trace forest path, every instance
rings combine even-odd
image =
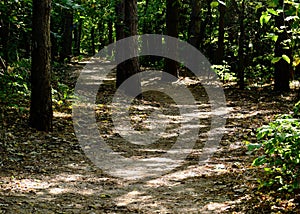
[[[29,128],[27,124],[28,116],[14,108],[7,108],[4,124],[4,140],[0,145],[1,162],[0,181],[0,213],[230,213],[234,212],[243,213],[256,213],[271,212],[270,207],[265,206],[265,202],[261,201],[261,196],[256,191],[257,184],[255,180],[258,170],[250,166],[255,155],[247,153],[244,141],[255,142],[255,130],[263,124],[267,124],[276,114],[287,113],[291,110],[293,101],[291,96],[274,94],[269,88],[255,88],[243,91],[228,87],[224,89],[229,110],[225,133],[218,150],[206,165],[198,165],[198,159],[201,154],[206,135],[198,140],[192,151],[181,166],[174,169],[157,178],[147,179],[128,180],[111,176],[95,166],[86,156],[81,148],[75,135],[72,120],[71,110],[67,108],[57,109],[54,113],[54,131],[50,134],[35,131]],[[113,132],[110,108],[106,105],[111,99],[115,90],[113,74],[101,85],[97,98],[97,122],[101,135],[105,138],[112,149],[125,156],[138,158],[157,157],[168,149],[174,140],[172,136],[168,136],[158,144],[148,148],[121,142],[121,138]],[[170,108],[172,102],[169,98],[163,98],[153,92],[147,99],[135,101],[135,105],[165,108],[173,115],[179,110]],[[204,89],[198,83],[186,78],[181,81],[186,83],[201,104],[207,102]],[[74,86],[75,80],[83,65],[78,64],[69,69],[68,81]],[[209,126],[210,119],[203,116],[201,123],[206,131]],[[140,118],[136,117],[133,122],[137,128],[144,129],[144,124],[139,124]],[[204,112],[209,110],[208,105],[198,106]],[[176,124],[168,130],[170,135],[177,128]],[[143,111],[141,115],[147,115],[147,111]]]

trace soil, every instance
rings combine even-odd
[[[39,132],[32,129],[28,126],[28,109],[22,110],[12,107],[4,107],[0,148],[0,213],[126,213],[270,213],[285,212],[296,213],[300,211],[299,206],[295,201],[278,201],[259,190],[257,180],[262,174],[262,170],[250,165],[257,154],[248,152],[245,142],[256,143],[256,129],[272,120],[278,114],[289,113],[292,109],[294,102],[294,93],[282,94],[275,94],[269,86],[240,90],[229,84],[225,84],[224,88],[228,110],[225,133],[216,152],[205,164],[199,164],[199,158],[202,154],[211,120],[207,115],[199,119],[201,126],[198,139],[195,144],[191,153],[187,155],[184,162],[174,169],[166,170],[162,175],[149,177],[130,179],[115,176],[95,165],[85,154],[75,135],[72,118],[72,111],[70,106],[61,106],[56,108],[54,114],[54,130],[50,133]],[[159,109],[170,117],[177,116],[167,126],[165,135],[154,144],[146,145],[137,145],[124,140],[113,128],[111,101],[115,91],[113,72],[98,89],[96,114],[99,132],[113,151],[125,157],[140,160],[144,158],[158,158],[167,152],[177,139],[174,135],[179,128],[178,109],[171,98],[160,93],[145,93],[143,98],[134,100],[134,106],[130,109],[131,121],[136,130],[148,130],[151,125],[143,123],[143,118],[147,118],[154,109]],[[209,102],[204,89],[201,84],[191,77],[181,78],[180,84],[185,84],[192,91],[201,112],[209,112]],[[66,76],[70,86],[74,86],[76,79],[84,64],[71,65]]]

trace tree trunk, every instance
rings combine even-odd
[[[169,36],[176,37],[177,39],[179,30],[178,27],[179,18],[178,14],[179,10],[179,4],[178,0],[167,0],[166,3],[166,9],[167,7],[166,16],[166,34]],[[178,62],[174,61],[170,59],[166,58],[165,61],[164,70],[165,72],[170,74],[177,78],[178,78]],[[163,74],[162,79],[165,81],[173,81],[174,79],[175,78],[169,79],[169,76]],[[166,45],[168,45],[167,42]]]
[[[199,49],[201,40],[200,42],[201,21],[200,12],[201,14],[201,4],[200,0],[191,0],[191,5],[192,11],[190,20],[189,33],[189,43],[198,49]]]
[[[115,7],[116,13],[116,24],[115,22],[116,28],[116,39],[119,40],[125,38],[124,32],[124,28],[125,10],[125,0],[118,0]]]
[[[69,61],[72,54],[72,37],[73,19],[73,11],[70,9],[64,9],[63,11],[64,19],[63,17],[64,22],[64,26],[62,38],[62,46],[61,44],[62,49],[60,55],[60,60],[63,61],[67,58],[68,60]]]
[[[239,18],[240,24],[239,22],[240,28],[239,42],[238,57],[238,82],[240,89],[244,89],[245,85],[244,76],[245,65],[244,64],[244,59],[245,35],[244,16],[245,4],[245,0],[243,0],[241,8],[239,12]]]
[[[224,4],[220,3],[219,4],[219,11],[220,15],[219,20],[219,29],[218,42],[218,46],[216,54],[216,64],[221,64],[223,63],[224,55],[224,42],[225,24],[225,18],[226,6]]]
[[[113,39],[113,22],[110,18],[109,20],[108,25],[108,44],[112,44],[114,42]]]
[[[280,59],[279,61],[275,63],[275,77],[274,75],[275,81],[274,90],[282,92],[291,90],[290,89],[289,84],[290,75],[290,71],[291,67],[289,63],[283,59]],[[292,55],[291,50],[289,47],[285,47],[282,43],[287,39],[288,39],[288,35],[286,29],[283,29],[283,31],[278,33],[278,38],[275,44],[275,57],[282,57],[282,55],[286,55],[291,59],[292,59]],[[280,15],[275,17],[275,19],[276,25],[278,29],[281,29],[281,26],[284,26],[284,15],[280,14]],[[279,0],[279,5],[283,5],[283,0]]]
[[[74,30],[74,51],[73,51],[75,56],[81,55],[80,54],[80,48],[81,40],[82,24],[82,18],[80,18],[78,23],[77,24],[77,25]]]
[[[91,33],[91,39],[92,53],[93,57],[95,54],[95,28],[96,27],[92,26]]]
[[[213,36],[213,27],[214,29],[213,22],[213,17],[211,4],[213,0],[207,0],[207,6],[208,10],[207,15],[207,25],[204,31],[206,31],[206,35],[208,35],[209,42],[207,46],[206,44],[206,48],[205,52],[207,53],[207,56],[212,63],[214,60],[214,53],[212,44]],[[206,43],[205,39],[204,37],[204,42]],[[206,30],[207,29],[209,30]]]
[[[58,55],[59,51],[58,48],[59,50],[59,46],[58,44],[56,35],[54,33],[50,33],[51,49],[51,59],[54,60],[55,60]]]
[[[117,39],[121,39],[130,36],[137,35],[137,22],[138,24],[137,15],[137,0],[127,0],[120,2],[117,6],[117,11],[118,17],[116,25],[117,29]],[[133,75],[139,72],[139,63],[137,57],[125,61],[117,66],[117,77],[116,86],[118,87],[127,79]],[[141,85],[140,80],[137,75],[136,74],[134,79],[133,78],[129,87],[125,89],[125,93],[132,95],[137,93],[141,93]],[[122,50],[118,49],[116,54],[127,54],[131,55],[137,51],[137,45],[132,45],[134,46],[126,47],[126,50]],[[122,18],[124,21],[124,25],[122,25]]]
[[[52,131],[52,118],[53,114],[52,109],[51,86],[51,79],[50,58],[51,54],[50,33],[50,20],[51,0],[33,0],[33,7],[32,30],[32,39],[33,43],[32,47],[32,58],[31,81],[31,95],[30,118],[30,125],[38,130],[43,131]]]

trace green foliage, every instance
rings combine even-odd
[[[61,107],[66,107],[70,105],[71,101],[72,98],[73,100],[73,89],[69,86],[67,82],[64,82],[65,79],[69,79],[65,76],[67,75],[65,69],[69,69],[63,64],[57,63],[53,63],[52,80],[52,100],[54,107],[60,108]]]
[[[66,84],[58,82],[52,89],[52,101],[55,107],[63,106],[67,106],[69,105],[71,100],[73,97],[73,90],[70,89]]]
[[[18,1],[16,0],[12,1],[7,0],[3,1],[0,1],[0,55],[7,63],[11,63],[16,61],[22,58],[28,58],[30,49],[28,44],[30,43],[31,22],[32,4],[32,0],[26,0]]]
[[[218,76],[223,82],[234,81],[236,80],[236,77],[234,73],[230,71],[230,67],[227,62],[224,61],[224,64],[220,65],[213,65],[212,67]]]
[[[9,105],[15,105],[21,101],[25,98],[28,98],[30,94],[30,76],[31,60],[27,59],[23,59],[19,61],[14,63],[9,67],[7,71],[0,75],[0,83],[1,81],[0,90],[0,100],[6,101],[5,102]]]
[[[300,101],[298,101],[295,105],[293,111],[293,117],[296,118],[300,118]]]
[[[279,117],[274,121],[258,129],[257,138],[261,144],[257,145],[257,148],[262,147],[264,154],[253,161],[253,166],[263,166],[266,174],[266,177],[260,180],[261,187],[272,187],[281,191],[285,190],[291,192],[300,187],[299,177],[300,173],[299,163],[300,165],[300,120],[295,117],[299,116],[300,101],[295,106],[293,115],[283,115]],[[250,150],[254,148],[247,148]]]

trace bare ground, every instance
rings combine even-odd
[[[205,134],[210,123],[209,117],[203,117],[200,121],[203,126],[193,150],[182,165],[156,178],[151,178],[128,180],[112,176],[94,165],[86,156],[79,144],[75,135],[72,121],[71,108],[64,108],[56,109],[54,116],[54,131],[50,133],[38,132],[27,126],[28,110],[21,111],[17,108],[9,107],[3,107],[4,121],[3,119],[0,147],[0,213],[155,213],[260,213],[285,212],[295,213],[300,210],[297,201],[283,201],[278,202],[257,190],[257,179],[262,171],[252,167],[251,164],[256,155],[247,152],[245,141],[255,142],[256,128],[271,121],[276,114],[290,112],[294,102],[292,93],[284,95],[275,94],[267,87],[241,91],[229,86],[224,89],[229,110],[225,133],[217,151],[205,166],[197,164],[206,139]],[[99,89],[96,114],[99,130],[112,149],[127,157],[143,158],[158,157],[166,151],[174,141],[173,131],[178,128],[175,123],[166,131],[167,135],[154,145],[140,146],[122,142],[122,138],[113,131],[111,117],[113,113],[108,105],[115,90],[112,77]],[[138,129],[146,128],[140,119],[147,114],[147,109],[138,111],[139,106],[157,108],[171,111],[170,115],[178,115],[178,109],[172,107],[172,100],[166,97],[153,93],[141,100],[136,100],[132,113],[135,117],[132,124]],[[186,83],[199,103],[199,109],[204,112],[208,109],[207,105],[200,106],[208,102],[205,92],[199,83],[187,78],[181,81]],[[75,80],[74,76],[70,75],[70,80]],[[70,71],[78,70],[80,66]]]

